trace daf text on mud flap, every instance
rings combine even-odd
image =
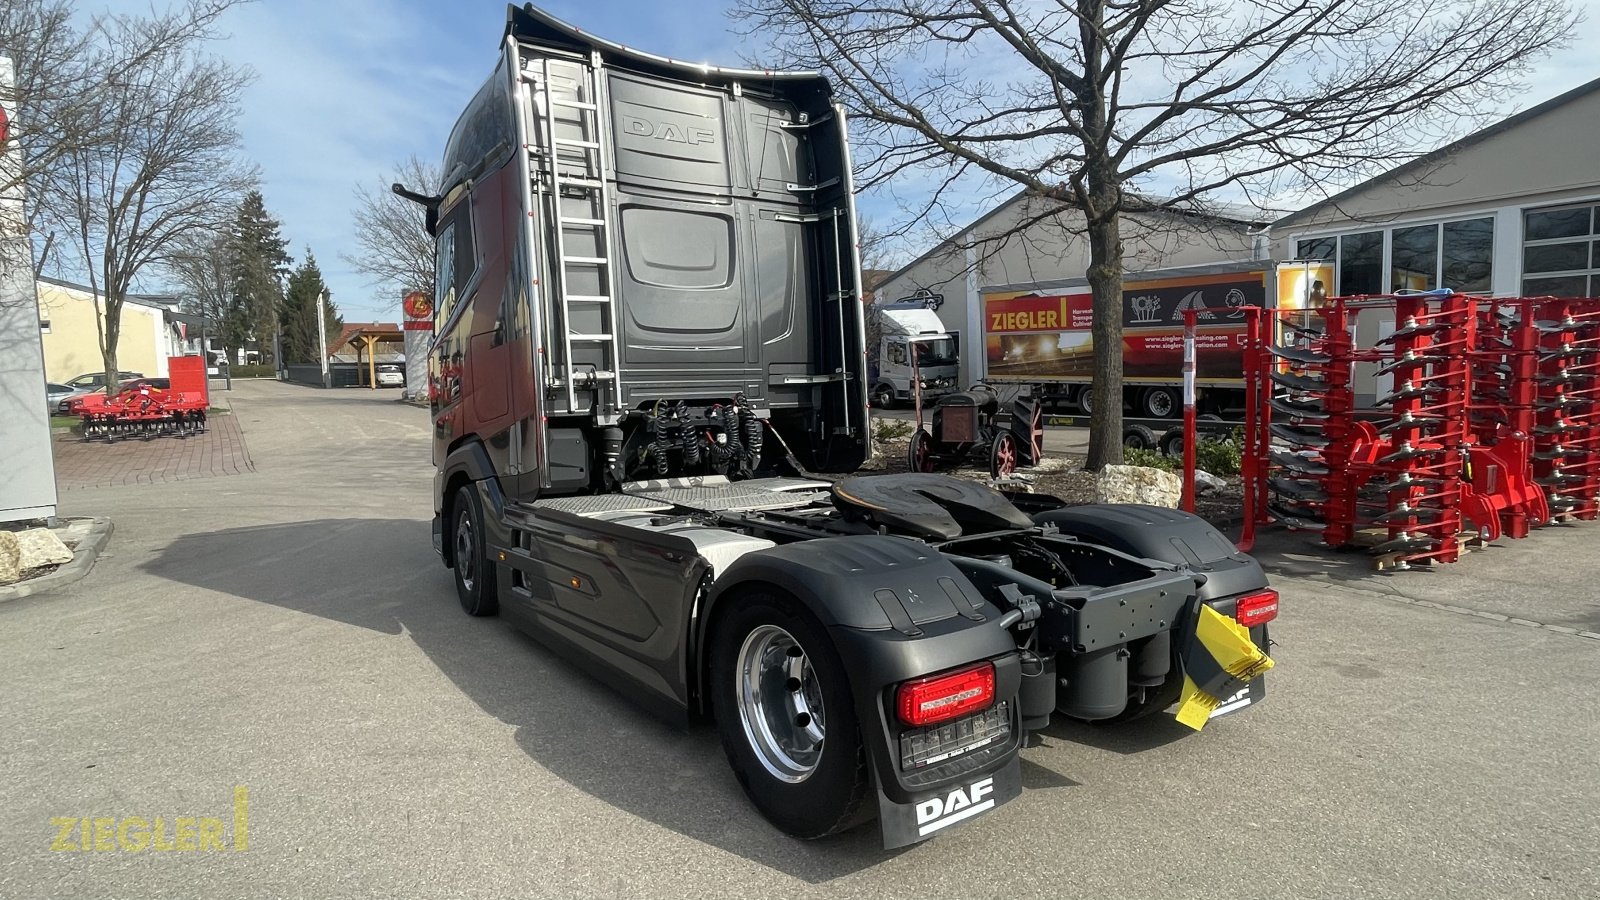
[[[958,787],[947,795],[920,802],[916,806],[919,836],[926,836],[948,826],[980,814],[993,808],[995,804],[994,799],[983,799],[993,793],[994,779],[990,777],[981,780],[964,789]]]

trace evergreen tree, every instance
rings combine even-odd
[[[284,285],[292,259],[285,251],[288,241],[281,236],[281,224],[266,211],[260,191],[251,191],[244,198],[237,213],[231,237],[231,255],[233,262],[233,298],[228,315],[227,330],[231,346],[242,346],[245,339],[257,339],[263,354],[262,362],[268,362],[279,322],[279,312],[284,300]]]
[[[343,323],[333,303],[313,254],[308,248],[303,262],[289,277],[279,317],[282,339],[282,350],[286,363],[318,363],[318,341],[317,322],[318,294],[326,294],[324,311],[326,332],[330,341],[338,334]]]

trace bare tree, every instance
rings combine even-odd
[[[866,190],[900,176],[932,175],[934,199],[969,188],[972,178],[1018,185],[1040,200],[1039,220],[1070,208],[1082,221],[1092,259],[1086,275],[1094,296],[1095,394],[1088,468],[1121,461],[1123,212],[1158,208],[1195,209],[1220,191],[1247,199],[1314,190],[1394,166],[1483,121],[1534,61],[1571,34],[1576,18],[1563,0],[1440,0],[1420,6],[1412,0],[928,0],[740,0],[735,18],[773,44],[781,65],[822,70],[833,78],[847,106],[861,120],[853,130],[864,166],[857,183]]]
[[[29,200],[24,210],[30,233],[36,236],[33,265],[36,277],[71,238],[55,229],[61,216],[52,217],[49,207],[63,196],[48,184],[69,154],[103,146],[117,135],[117,124],[100,115],[107,90],[114,90],[118,73],[134,71],[182,47],[189,47],[209,34],[224,11],[247,0],[194,0],[164,14],[140,21],[138,42],[110,40],[111,34],[125,27],[127,20],[104,16],[92,18],[84,28],[71,0],[0,0],[0,54],[14,59],[17,79],[7,102],[17,113],[9,134],[24,148],[24,166],[0,178],[0,193],[9,193],[20,183],[27,183]]]
[[[235,268],[229,236],[226,232],[195,230],[174,241],[164,267],[182,288],[184,309],[188,312],[200,317],[206,344],[213,338],[221,344],[225,358],[231,359],[223,325],[231,309]],[[209,346],[203,346],[202,350],[210,365]]]
[[[442,177],[439,166],[412,156],[393,170],[392,177],[381,178],[377,185],[358,187],[355,193],[357,204],[354,215],[355,234],[359,252],[342,256],[346,262],[369,278],[371,283],[393,290],[396,301],[407,292],[420,290],[432,297],[434,287],[434,243],[412,203],[392,192],[390,184],[398,183],[425,195],[437,194]]]
[[[95,92],[91,111],[101,132],[94,143],[69,149],[47,170],[45,184],[56,200],[44,209],[71,237],[100,309],[96,327],[110,392],[115,389],[122,306],[140,272],[172,262],[186,236],[215,233],[225,226],[241,194],[253,181],[253,172],[236,158],[240,139],[235,124],[248,73],[221,60],[199,56],[198,47],[206,32],[194,32],[188,41],[165,41],[174,24],[160,16],[153,18],[114,17],[98,23],[96,65],[104,74],[104,86]],[[151,55],[137,50],[163,40],[168,49]],[[121,69],[110,68],[107,60],[135,60]]]

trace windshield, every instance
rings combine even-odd
[[[68,384],[75,388],[82,388],[98,386],[104,383],[104,374],[88,374],[81,375],[71,380]]]
[[[936,339],[919,341],[915,344],[917,348],[917,361],[920,366],[945,365],[957,363],[955,341],[951,338],[945,337]]]

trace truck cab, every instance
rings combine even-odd
[[[910,401],[919,391],[925,402],[959,390],[959,334],[947,332],[937,314],[921,304],[882,304],[875,308],[880,336],[876,369],[871,375],[873,406],[880,408],[892,408],[897,404]]]

